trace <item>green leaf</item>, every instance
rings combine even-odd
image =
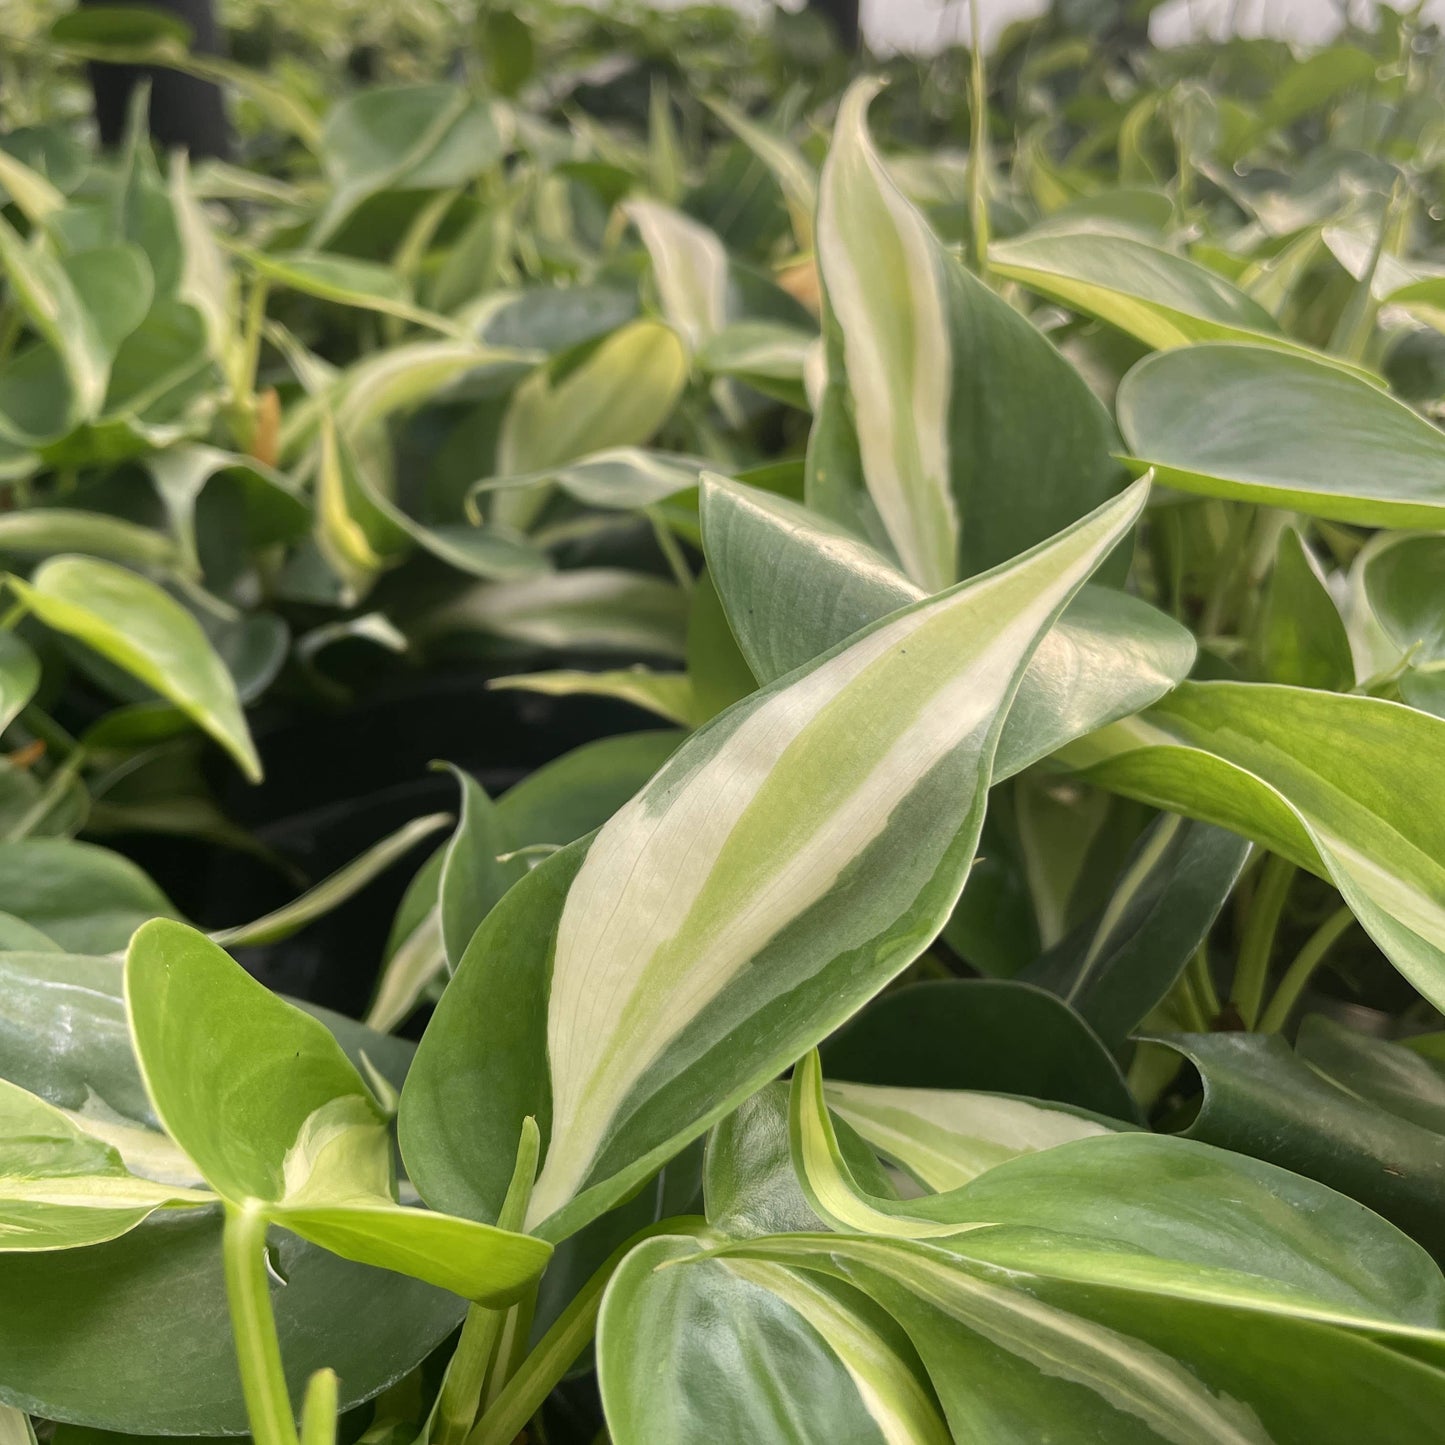
[[[1261,1271],[1259,1291],[1245,1270],[1205,1272],[1198,1298],[1168,1292],[1171,1273],[1188,1280],[1195,1270],[1114,1246],[1094,1256],[1112,1279],[1070,1279],[1072,1238],[1029,1230],[978,1230],[946,1245],[856,1237],[794,1235],[730,1245],[718,1257],[755,1259],[818,1272],[858,1289],[887,1309],[908,1333],[938,1394],[954,1437],[1024,1445],[1043,1439],[1253,1445],[1285,1440],[1343,1445],[1368,1435],[1386,1414],[1398,1439],[1422,1445],[1434,1432],[1445,1373],[1353,1331],[1311,1319],[1308,1295],[1294,1311],[1288,1293],[1269,1278],[1284,1256],[1274,1235],[1254,1245],[1250,1226],[1279,1212],[1272,1198],[1255,1188],[1256,1213],[1237,1237],[1221,1228],[1218,1240]],[[984,1180],[1071,1154],[1149,1146],[1148,1135],[1085,1140],[1002,1166]],[[1424,1337],[1438,1351],[1438,1331],[1403,1326],[1372,1313],[1361,1327]],[[1166,1288],[1152,1294],[1125,1272],[1137,1261]],[[1349,1238],[1321,1229],[1332,1248],[1349,1254]],[[1434,1273],[1425,1257],[1416,1255],[1415,1268]],[[1410,1256],[1396,1247],[1396,1269]]]
[[[488,478],[473,484],[468,494],[469,509],[480,494],[553,485],[582,505],[612,510],[642,510],[697,486],[700,474],[710,464],[704,459],[626,446],[612,448],[529,473]]]
[[[1382,1214],[1439,1256],[1445,1249],[1445,1158],[1439,1129],[1423,1121],[1420,1111],[1385,1104],[1379,1078],[1408,1067],[1390,1045],[1358,1045],[1359,1051],[1385,1050],[1366,1068],[1340,1062],[1344,1048],[1320,1049],[1320,1034],[1314,1036],[1315,1051],[1326,1057],[1333,1069],[1297,1055],[1279,1035],[1232,1034],[1172,1035],[1160,1040],[1189,1059],[1198,1069],[1204,1085],[1203,1105],[1187,1132],[1191,1137],[1269,1161],[1332,1186]],[[1356,1092],[1353,1075],[1375,1078],[1368,1092]]]
[[[1072,932],[1020,976],[1057,993],[1091,1025],[1105,1042],[1116,1048],[1166,996],[1210,930],[1238,880],[1251,850],[1244,839],[1223,829],[1166,815],[1154,824],[1132,852],[1101,911]]]
[[[129,1171],[117,1150],[76,1123],[72,1116],[19,1087],[0,1078],[0,1251],[61,1250],[103,1242],[128,1232],[159,1208],[203,1206],[214,1201],[212,1194],[138,1176]]]
[[[202,1436],[246,1431],[222,1272],[219,1210],[153,1216],[121,1239],[80,1250],[0,1257],[0,1290],[29,1302],[26,1310],[0,1312],[0,1398],[50,1418],[142,1434],[175,1429]],[[50,953],[0,955],[0,984],[7,1006],[0,1014],[0,1075],[74,1113],[89,1132],[103,1129],[132,1158],[138,1134],[147,1140],[146,1156],[175,1147],[157,1133],[129,1037],[122,994],[123,966],[119,960]],[[286,1232],[273,1239],[277,1267],[289,1283],[272,1291],[286,1369],[296,1396],[310,1373],[328,1363],[340,1370],[347,1409],[359,1404],[414,1367],[459,1324],[463,1305],[455,1296],[405,1278],[341,1260]],[[399,1088],[410,1060],[411,1046],[318,1010],[355,1062],[368,1061]],[[337,1334],[337,1318],[367,1319],[367,1329]]]
[[[392,1199],[390,1144],[385,1117],[328,1029],[248,977],[221,949],[184,925],[158,920],[139,929],[126,956],[125,1003],[141,1072],[158,1117],[228,1204],[262,1209],[267,1218],[343,1257],[399,1271],[488,1304],[507,1304],[540,1274],[552,1250],[544,1243],[470,1221],[402,1207]]]
[[[549,845],[557,849],[600,826],[652,775],[680,741],[680,732],[643,732],[599,740],[576,749],[537,770],[506,793],[496,805],[495,814],[502,833],[526,846]],[[385,970],[366,1020],[373,1028],[388,1029],[403,1021],[415,1006],[426,986],[445,972],[448,961],[443,939],[439,906],[439,879],[447,851],[441,848],[417,874],[399,911],[387,949]]]
[[[169,568],[179,561],[179,552],[170,538],[154,530],[120,518],[76,508],[56,506],[24,509],[0,516],[0,551],[48,556],[58,552],[75,552],[147,568]]]
[[[11,631],[0,629],[0,733],[9,726],[34,696],[40,680],[40,664],[34,653],[24,641]]]
[[[1186,491],[1286,508],[1309,515],[1372,526],[1439,527],[1445,519],[1445,440],[1434,426],[1385,392],[1327,362],[1256,346],[1207,342],[1152,356],[1135,366],[1120,385],[1117,402],[1119,424],[1136,465],[1153,467],[1158,481]]]
[[[875,551],[818,514],[787,499],[708,476],[701,492],[701,514],[708,567],[743,655],[758,680],[768,683],[813,659],[863,627],[925,595]],[[1006,722],[994,766],[994,781],[1009,777],[1072,739],[1147,706],[1189,673],[1196,646],[1184,628],[1138,599],[1091,585],[1078,595],[1036,649]]]
[[[685,650],[686,598],[677,586],[658,577],[610,568],[584,568],[474,587],[425,615],[414,624],[413,631],[423,641],[451,633],[476,631],[552,649],[596,649],[681,659]]]
[[[771,171],[784,197],[799,248],[804,251],[812,250],[814,219],[818,206],[818,179],[816,171],[804,155],[787,140],[749,118],[719,97],[703,97],[710,109]]]
[[[333,192],[309,239],[316,247],[337,230],[363,200],[384,190],[434,190],[463,184],[499,162],[504,144],[490,107],[452,83],[372,86],[340,101],[329,113],[319,142]]]
[[[1255,684],[1186,682],[1153,708],[1069,746],[1059,757],[1089,782],[1166,809],[1227,827],[1333,882],[1373,940],[1413,985],[1435,1002],[1445,1002],[1445,800],[1437,796],[1439,779],[1419,762],[1445,749],[1445,721],[1404,706],[1371,698]]]
[[[0,1287],[8,1298],[27,1300],[24,1311],[6,1310],[0,1320],[0,1400],[46,1417],[135,1434],[245,1435],[249,1429],[238,1381],[222,1271],[220,1211],[166,1211],[117,1240],[83,1249],[0,1256]],[[298,1400],[309,1374],[328,1365],[337,1369],[344,1385],[340,1405],[352,1410],[413,1369],[457,1329],[463,1306],[455,1296],[403,1277],[339,1259],[285,1231],[273,1243],[273,1263],[288,1283],[271,1291],[290,1389]],[[338,1331],[337,1320],[365,1321],[365,1328]]]
[[[984,1091],[1061,1102],[1120,1119],[1133,1119],[1138,1111],[1112,1055],[1087,1024],[1054,995],[1032,985],[1011,980],[979,979],[923,982],[892,991],[871,1003],[821,1046],[822,1059],[829,1077],[874,1085]]]
[[[0,216],[0,261],[15,299],[35,329],[62,357],[73,400],[76,421],[96,416],[106,395],[113,349],[61,263],[44,250],[26,244],[9,223]]]
[[[635,1187],[684,1144],[828,1032],[911,961],[947,919],[971,864],[1000,726],[1032,650],[1072,595],[1133,522],[1144,495],[1136,488],[1043,547],[984,578],[901,610],[801,671],[750,696],[689,739],[672,761],[590,841],[552,856],[507,895],[478,933],[429,1028],[402,1105],[403,1152],[422,1194],[468,1214],[497,1209],[502,1181],[498,1144],[459,1143],[453,1122],[460,1079],[490,1101],[488,1133],[512,1157],[521,1113],[536,1115],[548,1142],[529,1217],[547,1237],[563,1237]],[[756,1045],[760,1017],[771,1019],[766,1049]]]
[[[1064,230],[1052,227],[991,246],[989,256],[990,269],[1066,306],[1114,325],[1151,347],[1165,349],[1211,340],[1251,341],[1288,350],[1307,350],[1283,335],[1269,312],[1218,274],[1193,261],[1130,235],[1099,229]]]
[[[950,1437],[910,1346],[886,1315],[854,1291],[837,1287],[813,1274],[768,1262],[707,1257],[703,1241],[666,1236],[646,1241],[628,1255],[608,1285],[598,1323],[598,1372],[610,1437],[621,1445],[648,1445],[661,1440],[689,1445],[718,1440],[785,1441],[821,1445],[845,1440],[863,1445],[949,1445]]]
[[[1445,661],[1445,536],[1408,536],[1391,539],[1368,556],[1363,569],[1363,584],[1371,612],[1394,646],[1411,657],[1415,666]]]
[[[538,769],[503,795],[496,805],[509,835],[525,844],[547,843],[562,847],[601,826],[656,773],[677,747],[684,736],[675,729],[629,733],[582,745]]]
[[[372,311],[452,335],[462,334],[456,322],[414,304],[403,280],[391,267],[350,257],[307,252],[280,253],[245,250],[241,253],[249,266],[273,284],[342,305]]]
[[[516,846],[502,811],[470,775],[449,766],[461,789],[461,811],[455,832],[444,849],[438,884],[439,923],[448,967],[454,973],[478,927],[506,891],[526,873],[526,861],[517,857],[503,863],[500,855],[511,852]]]
[[[259,781],[262,770],[230,675],[194,618],[154,583],[113,564],[76,556],[48,558],[26,583],[11,576],[8,584],[44,624],[89,646],[170,701],[230,752],[249,780]]]
[[[1251,647],[1265,681],[1330,691],[1348,691],[1355,686],[1355,666],[1348,633],[1321,571],[1296,528],[1287,527],[1281,532],[1273,569]]]
[[[910,1111],[910,1097],[923,1091],[899,1090],[874,1091],[874,1111],[863,1110],[864,1126],[859,1132],[883,1154],[907,1169],[925,1186],[902,1199],[869,1190],[856,1176],[845,1157],[824,1094],[821,1068],[815,1051],[800,1061],[793,1072],[789,1113],[790,1146],[799,1183],[812,1211],[840,1232],[915,1239],[953,1236],[991,1223],[969,1207],[966,1185],[1012,1157],[1109,1132],[1109,1126],[1037,1108],[1027,1117],[1028,1104],[1019,1100],[994,1100],[981,1140],[978,1106],[968,1113],[964,1095],[929,1094],[928,1101],[929,1118],[925,1121]],[[1008,1130],[1032,1132],[1032,1145],[1009,1144]],[[924,1182],[929,1175],[951,1181],[943,1192]],[[875,1144],[880,1133],[886,1144]]]
[[[96,845],[58,838],[30,838],[16,842],[0,843],[0,908],[42,931],[63,948],[79,953],[101,953],[124,948],[132,932],[142,923],[155,916],[177,917],[174,906],[147,876],[130,860]]]
[[[859,81],[845,95],[821,184],[817,259],[839,336],[830,342],[829,377],[810,448],[809,502],[845,521],[861,512],[860,487],[880,523],[880,530],[911,580],[930,592],[1004,561],[1081,516],[1119,488],[1113,425],[1076,372],[1024,318],[965,270],[896,187],[868,136],[864,117],[877,82]],[[1050,397],[1049,426],[1038,426],[1036,399]]]

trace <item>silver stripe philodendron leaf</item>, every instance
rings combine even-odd
[[[866,126],[867,108],[880,83],[859,81],[844,96],[821,184],[817,237],[819,267],[842,332],[842,348],[853,399],[859,450],[869,492],[907,575],[931,592],[949,585],[957,575],[958,514],[950,484],[949,435],[951,346],[944,283],[939,271],[937,243],[922,216],[899,191],[873,147]]]
[[[561,852],[516,885],[480,929],[422,1044],[402,1101],[402,1140],[411,1174],[426,1198],[462,1212],[485,1213],[497,1207],[497,1169],[510,1170],[516,1135],[487,1158],[474,1133],[477,1115],[504,1113],[503,1095],[551,1126],[527,1226],[557,1239],[611,1205],[676,1150],[796,1058],[917,957],[945,922],[974,858],[998,736],[1031,654],[1062,609],[1137,518],[1147,489],[1139,483],[1054,539],[995,571],[897,611],[732,707],[695,735],[590,842]],[[529,1100],[515,1080],[530,1069],[538,1077]],[[545,1047],[547,1078],[524,1054]]]

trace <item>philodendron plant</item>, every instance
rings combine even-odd
[[[1169,1442],[1173,1445],[1431,1445],[1445,1434],[1445,443],[1433,419],[1445,388],[1400,369],[1445,315],[1428,208],[1439,152],[1423,32],[1399,30],[1400,71],[1335,50],[1287,66],[1269,46],[1233,57],[1216,98],[1150,51],[1131,68],[1038,22],[1038,51],[1011,57],[1009,167],[977,98],[969,162],[874,141],[925,134],[951,92],[856,81],[831,103],[796,95],[761,119],[750,93],[676,97],[652,75],[641,132],[603,125],[529,77],[528,32],[489,10],[487,79],[375,87],[339,98],[324,121],[286,85],[214,63],[289,138],[285,174],[155,163],[135,127],[122,155],[63,175],[49,141],[0,149],[8,328],[0,352],[0,460],[20,505],[0,517],[11,610],[0,633],[0,716],[13,742],[0,809],[0,1442],[249,1435],[260,1445],[384,1445]],[[250,776],[261,766],[246,707],[274,687],[290,707],[339,696],[316,659],[337,642],[424,655],[485,637],[493,686],[561,699],[619,698],[668,724],[585,743],[493,795],[456,767],[457,814],[418,818],[282,908],[232,928],[196,928],[133,862],[74,834],[158,799],[117,790],[165,742],[216,743]],[[435,845],[396,911],[365,1023],[272,993],[226,951],[282,937],[360,891],[425,838]],[[179,56],[133,15],[129,42],[80,15],[55,37],[74,57]],[[74,739],[59,722],[71,669],[120,705]],[[219,836],[199,786],[169,795],[172,831]],[[142,405],[125,388],[170,336],[181,368]],[[1284,173],[1313,144],[1329,164],[1307,185]]]

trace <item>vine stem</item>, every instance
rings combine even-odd
[[[486,1308],[473,1304],[468,1311],[456,1352],[450,1361],[437,1402],[431,1433],[432,1445],[462,1445],[476,1421],[494,1355],[511,1310]],[[528,1116],[523,1122],[514,1172],[496,1223],[499,1228],[517,1230],[522,1226],[531,1197],[540,1150],[540,1134],[534,1118]]]
[[[1253,1031],[1259,1018],[1273,945],[1290,886],[1297,871],[1296,865],[1277,854],[1270,854],[1266,861],[1246,918],[1236,966],[1231,997],[1245,1026]]]
[[[1282,1031],[1310,979],[1329,951],[1355,920],[1349,907],[1342,905],[1324,921],[1305,943],[1287,970],[1259,1023],[1259,1032],[1274,1033]]]
[[[270,1297],[265,1253],[267,1221],[258,1201],[248,1201],[242,1205],[226,1204],[223,1232],[223,1261],[229,1306],[243,1394],[255,1445],[299,1445],[296,1425],[284,1372]]]

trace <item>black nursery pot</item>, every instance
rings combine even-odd
[[[342,711],[254,728],[266,778],[253,788],[232,774],[216,776],[217,796],[228,815],[306,877],[302,884],[262,858],[185,841],[147,838],[122,848],[149,870],[184,914],[210,929],[248,921],[280,906],[413,819],[435,812],[456,812],[459,792],[452,776],[430,770],[433,760],[448,760],[470,773],[495,798],[538,767],[585,742],[658,724],[631,706],[597,699],[558,699],[516,691],[487,691],[488,671],[473,667],[405,680]],[[394,914],[414,873],[447,835],[439,829],[341,906],[281,943],[236,950],[237,959],[270,988],[354,1016],[362,1014],[371,995]]]

